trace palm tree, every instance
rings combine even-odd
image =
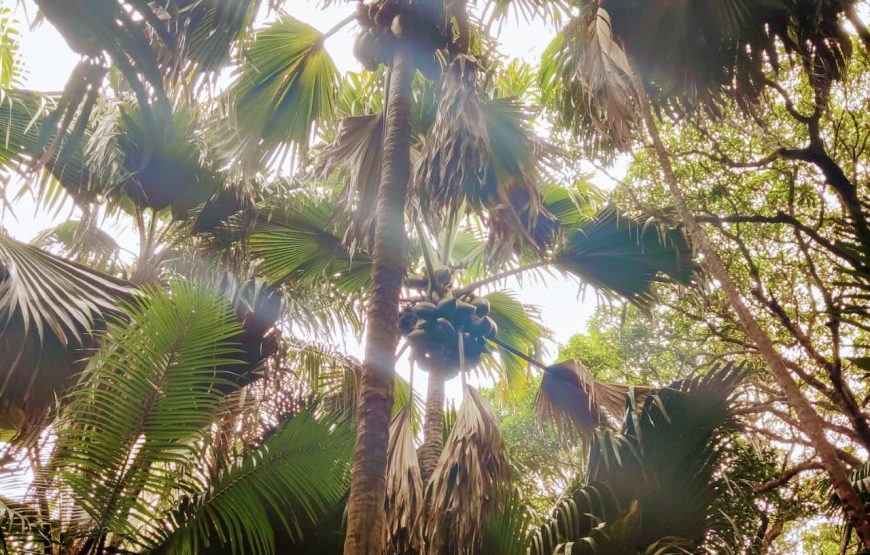
[[[579,16],[570,21],[548,51],[540,78],[550,86],[550,104],[558,110],[563,125],[573,130],[591,151],[606,155],[627,148],[642,123],[650,137],[667,185],[695,250],[703,255],[705,266],[722,286],[747,336],[755,343],[815,447],[866,548],[870,546],[870,519],[851,485],[844,466],[824,433],[820,417],[800,390],[769,335],[759,326],[703,228],[698,225],[684,198],[653,115],[653,108],[683,115],[700,106],[716,114],[716,102],[724,93],[733,96],[741,106],[750,106],[772,82],[764,71],[769,60],[775,72],[780,48],[799,59],[815,92],[817,114],[831,84],[843,71],[851,51],[851,38],[840,27],[839,18],[851,3],[825,0],[752,2],[706,2],[678,6],[656,1],[642,6],[632,2],[584,3]],[[811,162],[820,166],[851,218],[856,243],[866,245],[870,235],[853,186],[839,176],[820,142],[815,140]],[[860,21],[848,15],[866,33]]]
[[[175,282],[164,291],[152,287],[129,300],[108,324],[100,345],[49,422],[55,438],[37,458],[43,460],[24,502],[1,501],[4,548],[34,550],[83,554],[100,553],[110,548],[138,552],[179,553],[227,552],[274,553],[278,541],[294,542],[344,497],[353,432],[348,424],[300,405],[270,413],[255,403],[258,418],[265,418],[265,426],[242,425],[249,408],[240,409],[235,369],[244,362],[238,339],[244,335],[233,308],[223,295],[188,283]],[[10,485],[20,476],[13,473],[0,479]],[[256,389],[247,388],[248,394],[256,396]]]
[[[530,554],[537,555],[564,553],[622,553],[692,552],[703,545],[708,547],[727,546],[731,530],[717,510],[716,501],[728,495],[727,478],[720,473],[729,440],[740,427],[734,413],[737,407],[736,389],[746,373],[741,368],[729,364],[709,371],[703,376],[674,383],[645,395],[639,400],[626,396],[623,424],[619,433],[600,426],[592,436],[583,481],[558,504],[549,520],[530,538]]]

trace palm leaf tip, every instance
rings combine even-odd
[[[0,232],[0,376],[0,398],[17,406],[34,419],[47,407],[73,374],[82,368],[80,349],[90,344],[96,332],[103,329],[108,318],[118,313],[121,302],[132,297],[135,291],[132,286],[121,280],[40,250],[34,246],[21,243]]]
[[[651,219],[643,223],[621,213],[616,206],[611,205],[600,211],[588,224],[575,227],[566,231],[564,242],[554,258],[554,264],[557,268],[570,273],[598,288],[615,293],[643,308],[651,304],[655,297],[653,287],[656,282],[667,281],[683,285],[691,284],[697,271],[692,259],[692,252],[682,230],[665,228]]]

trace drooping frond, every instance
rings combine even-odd
[[[322,34],[312,27],[289,16],[285,16],[258,32],[246,54],[246,61],[232,89],[234,121],[249,152],[259,155],[272,152],[275,147],[293,142],[307,148],[313,124],[322,118],[331,116],[335,109],[335,97],[338,86],[338,75],[336,67],[324,48]]]
[[[385,543],[390,553],[401,554],[419,552],[423,544],[421,519],[424,508],[424,488],[411,425],[412,405],[408,404],[394,416],[390,428],[390,436],[387,454]]]
[[[647,552],[646,549],[671,549],[679,552],[699,546],[714,532],[718,515],[713,512],[714,500],[727,493],[716,475],[722,459],[723,442],[737,429],[734,414],[736,406],[735,391],[745,375],[743,368],[728,364],[711,370],[706,375],[678,382],[649,394],[639,403],[629,400],[626,420],[619,434],[600,428],[594,433],[585,475],[587,483],[559,505],[548,523],[539,530],[532,545],[531,555],[547,555],[560,552],[560,545],[568,544],[594,546],[614,523],[632,512],[634,505],[644,514],[639,529],[632,534],[633,544],[617,553]]]
[[[342,190],[336,205],[336,209],[345,213],[351,220],[353,226],[348,232],[350,236],[343,238],[347,244],[352,245],[356,243],[367,245],[370,236],[373,232],[373,222],[377,206],[377,191],[380,183],[384,132],[384,119],[381,113],[349,117],[343,119],[335,142],[320,154],[320,174],[327,175],[338,170],[347,175],[347,183]]]
[[[121,248],[113,236],[99,228],[92,220],[70,220],[44,230],[37,235],[30,243],[36,247],[46,249],[54,249],[61,254],[89,267],[104,272],[112,272],[117,270]]]
[[[578,360],[572,359],[548,367],[542,378],[536,399],[535,413],[539,425],[552,422],[564,437],[572,437],[578,432],[588,439],[596,426],[605,425],[609,422],[622,423],[628,394],[644,393],[648,388],[635,388],[619,384],[606,383],[595,380],[590,371]]]
[[[47,253],[33,246],[21,243],[0,232],[0,398],[17,406],[33,418],[45,409],[75,370],[82,355],[78,350],[89,344],[93,333],[102,327],[107,317],[115,312],[120,301],[133,294],[133,288],[120,280]]]
[[[663,228],[652,220],[642,223],[620,213],[617,207],[611,205],[600,211],[589,223],[565,230],[564,244],[556,251],[553,261],[555,267],[576,276],[596,288],[615,293],[641,307],[647,306],[654,300],[653,283],[665,280],[684,285],[691,283],[695,269],[688,244],[680,230]]]
[[[347,424],[337,424],[319,420],[307,412],[293,416],[265,439],[262,445],[241,456],[229,467],[210,477],[208,489],[186,498],[174,512],[163,520],[161,532],[166,535],[159,538],[153,553],[180,555],[194,555],[202,553],[224,553],[262,555],[276,553],[276,542],[279,538],[284,549],[289,548],[285,543],[301,540],[302,525],[315,523],[339,501],[346,490],[348,473],[354,438],[352,428]]]
[[[632,70],[624,51],[613,39],[610,17],[603,8],[585,7],[577,17],[571,20],[552,42],[544,53],[539,81],[544,103],[554,109],[559,125],[569,130],[580,139],[581,146],[590,154],[607,156],[627,149],[632,139],[638,118],[631,78]]]
[[[472,553],[483,539],[484,526],[489,515],[498,508],[502,500],[497,498],[499,492],[509,491],[510,474],[496,417],[479,392],[471,387],[465,387],[466,395],[450,434],[426,490],[428,506],[425,525],[426,553]]]
[[[555,219],[546,209],[539,189],[538,148],[531,132],[528,117],[517,103],[507,99],[486,99],[479,89],[478,63],[473,57],[461,56],[452,62],[445,77],[434,125],[424,144],[422,155],[417,165],[413,185],[421,215],[434,224],[463,207],[473,212],[486,212],[490,231],[489,245],[494,258],[499,260],[527,246],[540,251],[553,242],[557,229]]]
[[[153,499],[164,499],[167,493],[182,487],[176,473],[166,471],[166,467],[190,465],[211,424],[222,407],[223,369],[235,363],[236,348],[228,341],[240,331],[226,300],[185,283],[172,283],[167,291],[152,289],[126,305],[124,318],[111,322],[100,347],[65,400],[56,425],[58,437],[55,456],[56,478],[91,519],[89,528],[97,542],[105,542],[107,533],[118,539],[140,544],[142,531],[135,522],[152,522],[155,517]]]

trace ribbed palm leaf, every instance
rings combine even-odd
[[[0,398],[17,406],[34,419],[44,411],[75,370],[83,354],[78,349],[90,345],[93,333],[103,327],[108,316],[115,313],[121,300],[128,298],[134,290],[123,281],[45,252],[33,246],[18,242],[0,232],[0,361]]]
[[[246,54],[246,61],[232,90],[235,123],[249,152],[269,153],[278,145],[294,142],[307,148],[314,122],[334,114],[338,76],[337,69],[323,47],[323,35],[312,27],[289,16],[284,16],[276,22],[258,32]]]
[[[688,286],[692,281],[695,267],[692,261],[692,254],[685,237],[680,230],[664,228],[652,220],[642,223],[620,212],[615,206],[608,206],[585,224],[566,229],[564,241],[552,259],[553,266],[578,277],[583,281],[601,290],[611,291],[641,307],[648,307],[655,298],[653,288],[655,282],[665,280]]]
[[[156,515],[151,496],[161,499],[169,491],[185,487],[168,467],[190,465],[218,412],[222,409],[224,369],[235,363],[236,348],[228,341],[240,331],[229,304],[219,297],[186,284],[175,283],[167,291],[149,290],[146,295],[127,304],[125,319],[110,323],[100,350],[91,359],[78,384],[66,399],[56,427],[58,435],[54,464],[60,484],[73,495],[76,503],[89,514],[94,551],[101,550],[109,533],[113,539],[141,543],[141,531],[135,521],[152,522]]]
[[[638,405],[633,401],[627,400],[627,417],[620,433],[599,429],[593,438],[586,474],[587,485],[579,489],[556,509],[552,518],[538,533],[530,552],[535,555],[567,552],[567,544],[584,545],[586,550],[578,553],[642,553],[653,546],[657,549],[692,549],[702,544],[714,530],[718,516],[712,511],[714,499],[726,493],[716,473],[722,460],[722,444],[737,428],[734,413],[736,406],[735,391],[745,375],[743,368],[730,365],[712,369],[707,375],[674,383],[649,395]],[[627,535],[618,539],[614,531],[619,520],[631,515],[635,511],[642,515],[639,528],[630,527],[618,533]],[[600,547],[605,551],[595,551],[600,533],[606,535],[611,542],[631,542],[615,551],[605,543]]]
[[[427,553],[473,553],[483,539],[485,522],[503,500],[498,498],[499,492],[509,491],[510,475],[496,418],[488,404],[474,387],[465,387],[465,398],[426,490],[427,506],[425,533]]]
[[[563,437],[574,437],[577,432],[588,439],[595,427],[613,422],[621,424],[623,420],[627,395],[635,395],[646,392],[649,388],[633,388],[626,385],[598,382],[579,360],[568,360],[548,367],[544,373],[536,399],[535,414],[540,425],[550,422],[554,423]]]
[[[387,456],[385,545],[389,546],[388,551],[397,555],[409,553],[418,553],[424,545],[420,525],[424,507],[424,488],[411,425],[412,405],[410,404],[402,408],[393,418],[390,429],[390,437]]]
[[[183,500],[169,518],[158,524],[167,531],[153,553],[177,555],[192,555],[208,553],[223,553],[264,555],[275,553],[280,541],[282,551],[291,547],[286,543],[300,540],[302,527],[320,519],[341,499],[347,489],[349,464],[354,442],[353,430],[347,423],[336,425],[327,421],[318,420],[308,413],[301,413],[290,418],[264,440],[261,445],[240,457],[230,466],[209,477],[207,489]]]
[[[339,236],[328,228],[333,212],[332,202],[307,198],[300,195],[293,202],[291,208],[273,213],[262,221],[255,224],[249,239],[251,256],[260,261],[259,272],[270,281],[277,284],[292,282],[297,283],[322,284],[326,281],[344,293],[359,293],[367,286],[371,278],[371,264],[369,256],[361,251],[351,254]]]

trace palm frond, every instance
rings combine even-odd
[[[173,283],[167,291],[153,289],[127,304],[124,318],[110,323],[100,348],[65,401],[57,423],[58,436],[55,460],[57,478],[92,520],[91,530],[98,543],[106,541],[106,534],[139,544],[142,532],[135,521],[153,522],[155,506],[152,497],[162,499],[166,492],[181,487],[174,473],[165,471],[165,465],[182,467],[191,464],[198,440],[203,441],[209,425],[222,408],[223,369],[235,363],[236,348],[228,341],[240,331],[229,304],[219,297],[185,283]]]
[[[620,213],[617,207],[611,205],[600,211],[587,225],[566,229],[564,243],[555,255],[552,262],[555,267],[576,276],[594,287],[617,294],[642,308],[649,306],[654,299],[653,285],[656,281],[667,280],[684,285],[690,284],[695,270],[690,249],[684,235],[679,230],[663,228],[653,220],[642,223]]]
[[[333,144],[320,154],[320,174],[327,175],[337,171],[347,174],[347,183],[343,188],[337,201],[336,209],[345,213],[351,220],[352,226],[344,240],[351,245],[358,243],[367,246],[373,233],[373,221],[377,205],[377,192],[380,181],[383,151],[384,119],[381,113],[349,117],[343,119],[336,139]]]
[[[723,443],[738,428],[733,414],[736,407],[735,390],[746,375],[742,367],[728,364],[710,369],[706,375],[674,383],[648,395],[640,402],[628,399],[627,416],[619,434],[600,427],[593,436],[585,476],[587,484],[574,492],[557,507],[549,522],[538,531],[531,547],[532,555],[542,555],[557,552],[558,546],[570,544],[590,546],[608,535],[609,526],[630,512],[635,502],[644,515],[630,550],[622,546],[616,553],[656,551],[653,546],[679,553],[690,552],[716,532],[713,501],[725,493],[716,474],[721,461]]]
[[[354,441],[353,430],[349,425],[318,420],[309,413],[302,413],[292,417],[266,438],[260,446],[239,458],[230,467],[209,478],[209,489],[185,499],[171,515],[164,519],[162,530],[165,534],[152,552],[179,555],[192,555],[205,552],[267,554],[276,553],[276,537],[288,536],[291,542],[301,540],[302,526],[322,518],[342,497],[347,487],[349,466]]]
[[[541,324],[537,310],[532,306],[522,304],[512,293],[505,291],[496,291],[482,297],[489,301],[490,307],[489,315],[497,326],[496,338],[517,350],[530,356],[540,354],[541,342],[548,334],[548,330]],[[527,362],[499,346],[498,350],[500,367],[495,366],[494,361],[483,366],[491,373],[498,373],[502,379],[498,381],[503,389],[502,393],[509,397],[522,390],[528,382],[529,372]]]
[[[289,16],[283,16],[279,20],[258,32],[246,53],[246,61],[232,89],[234,121],[248,149],[270,152],[279,145],[294,142],[307,148],[313,124],[323,118],[331,117],[335,110],[335,96],[338,85],[337,69],[323,47],[322,34],[312,27]]]
[[[352,254],[339,237],[328,227],[334,209],[330,202],[298,197],[288,209],[272,214],[267,221],[257,222],[249,239],[251,256],[260,261],[258,271],[271,282],[278,284],[287,283],[330,284],[345,293],[356,293],[367,288],[370,279],[371,267],[370,259],[366,253],[359,251]]]
[[[515,490],[508,495],[500,494],[495,497],[505,500],[500,507],[490,515],[484,526],[482,542],[480,553],[497,555],[527,555],[533,532],[532,528],[533,516],[531,508],[524,500],[519,492]]]
[[[571,438],[577,433],[588,439],[595,427],[613,422],[621,424],[623,419],[628,396],[646,392],[648,388],[640,388],[596,381],[590,372],[579,360],[573,359],[548,367],[544,374],[536,397],[535,414],[539,425],[552,422],[564,438]]]
[[[132,287],[120,280],[47,253],[33,246],[21,243],[0,232],[0,354],[1,371],[0,398],[17,406],[34,419],[53,401],[54,396],[74,372],[82,355],[79,349],[89,345],[94,332],[102,328],[107,317],[115,313],[120,302],[134,293]]]
[[[421,521],[425,503],[424,496],[424,486],[418,461],[411,423],[412,405],[407,404],[393,418],[390,428],[390,438],[387,453],[385,544],[390,553],[402,554],[419,552],[423,545]]]
[[[548,47],[543,56],[539,81],[544,103],[554,109],[561,126],[569,130],[580,139],[581,146],[590,154],[607,156],[628,148],[633,137],[638,118],[631,78],[633,70],[621,46],[614,41],[610,17],[605,9],[588,6],[582,9],[580,14],[569,22]]]
[[[44,230],[38,234],[30,243],[34,246],[44,249],[54,250],[60,254],[90,268],[108,273],[113,273],[118,269],[121,247],[110,234],[96,226],[94,222],[89,220],[70,220]]]
[[[510,471],[506,460],[501,436],[495,416],[488,404],[474,388],[466,387],[466,395],[450,435],[427,487],[426,496],[428,509],[425,525],[425,536],[428,553],[472,553],[483,539],[483,527],[488,518],[501,504],[501,500],[496,498],[499,492],[509,491]]]
[[[20,33],[18,29],[18,24],[10,8],[5,7],[0,10],[0,89],[4,89],[19,86],[24,76],[24,68],[20,51]]]

